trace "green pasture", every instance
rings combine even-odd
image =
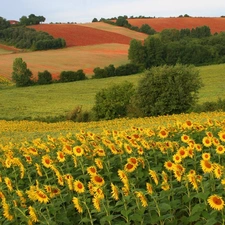
[[[57,83],[49,85],[26,87],[22,88],[8,87],[0,90],[0,119],[32,119],[39,118],[56,117],[61,115],[65,115],[79,105],[82,105],[83,109],[87,110],[91,109],[94,104],[96,93],[103,88],[107,87],[113,83],[117,84],[126,80],[131,82],[137,84],[142,75],[140,74],[120,77],[114,77],[102,79],[92,79],[69,83]],[[208,101],[217,101],[219,97],[223,99],[225,98],[225,64],[221,64],[219,65],[215,65],[200,67],[198,68],[203,81],[204,87],[200,90],[199,97],[199,104]]]

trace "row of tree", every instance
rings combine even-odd
[[[102,18],[100,21],[103,22],[113,25],[124,27],[135,31],[145,33],[149,35],[152,35],[156,33],[156,31],[147,24],[143,24],[140,28],[138,26],[134,26],[129,23],[126,16],[119,16],[116,20],[116,22],[115,22],[112,20]],[[98,21],[95,17],[92,22],[96,22]]]
[[[12,45],[18,48],[25,49],[40,50],[55,49],[62,48],[66,46],[66,43],[64,39],[60,38],[55,38],[47,33],[46,32],[38,31],[34,30],[36,29],[28,28],[23,26],[19,26],[17,27],[11,27],[1,30],[0,31],[0,41],[1,41],[10,45]]]
[[[116,76],[124,76],[138,73],[139,71],[140,73],[140,67],[138,65],[130,63],[129,63],[127,64],[126,64],[116,67],[112,64],[103,68],[97,67],[93,69],[94,75],[93,74],[92,78],[104,78]]]
[[[16,58],[13,63],[13,66],[12,79],[16,84],[17,87],[21,87],[30,86],[36,84],[36,83],[40,85],[51,84],[52,82],[71,82],[88,79],[83,71],[84,70],[72,71],[62,71],[60,74],[59,80],[55,81],[56,80],[53,81],[52,74],[48,71],[46,70],[42,72],[38,72],[38,78],[36,82],[32,77],[32,72],[27,66],[26,62],[21,58]]]
[[[210,28],[206,26],[191,29],[181,29],[180,31],[175,29],[166,29],[164,30],[156,36],[149,36],[144,42],[137,40],[131,40],[128,56],[132,63],[139,65],[141,65],[145,68],[149,68],[153,66],[168,65],[174,65],[177,63],[185,64],[202,65],[221,63],[225,62],[225,33],[221,32],[221,33],[215,35],[211,35]]]
[[[32,14],[28,17],[24,16],[20,18],[20,21],[18,25],[10,25],[9,21],[1,17],[0,18],[0,41],[9,45],[12,45],[18,48],[25,49],[40,50],[55,49],[62,48],[66,46],[66,41],[62,38],[55,38],[49,34],[45,32],[40,31],[36,31],[35,29],[28,28],[25,26],[30,25],[35,25],[45,21],[45,18],[42,16],[36,16]]]

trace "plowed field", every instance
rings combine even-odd
[[[112,43],[125,44],[129,44],[132,38],[124,35],[112,32],[97,29],[80,25],[76,24],[39,24],[41,25],[29,26],[37,30],[47,32],[56,38],[62,38],[66,39],[67,47],[76,46],[85,46],[89,45],[106,44]]]
[[[189,28],[189,29],[205,25],[210,27],[212,33],[218,32],[225,31],[225,18],[220,18],[210,17],[212,18],[206,17],[180,17],[178,18],[162,18],[142,19],[128,19],[128,21],[131,25],[141,27],[141,25],[146,24],[150,26],[158,32],[162,31],[163,29],[176,28],[176,29]]]

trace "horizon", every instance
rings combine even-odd
[[[199,1],[191,0],[187,1],[177,0],[171,0],[167,1],[163,0],[111,0],[98,0],[94,1],[88,0],[55,0],[54,2],[43,0],[36,1],[24,0],[8,0],[1,3],[0,16],[8,20],[15,20],[19,21],[22,16],[28,16],[33,13],[37,16],[44,16],[46,19],[45,23],[65,23],[69,22],[78,23],[84,23],[91,22],[95,17],[99,20],[102,18],[111,18],[125,15],[129,17],[133,16],[136,17],[142,16],[159,18],[178,17],[186,14],[192,17],[220,17],[224,15],[225,4],[225,0],[216,0],[212,2],[204,2],[204,4]]]

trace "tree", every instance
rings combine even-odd
[[[122,26],[127,27],[129,23],[128,24],[127,17],[125,16],[119,16],[117,20],[116,21],[116,25],[118,26]]]
[[[140,28],[140,31],[147,34],[152,35],[156,33],[156,31],[147,24],[143,24]]]
[[[38,75],[38,84],[42,85],[47,84],[51,84],[52,82],[52,76],[50,72],[46,70],[43,72],[39,72]]]
[[[195,69],[194,66],[177,64],[174,66],[168,66],[154,67],[149,70],[146,74],[140,81],[138,85],[137,92],[137,96],[138,104],[144,115],[149,116],[153,116],[171,114],[177,114],[181,113],[186,112],[196,103],[198,91],[202,86],[202,83],[199,74],[198,70]]]
[[[127,108],[129,105],[133,96],[134,96],[135,90],[133,84],[129,82],[123,82],[125,83],[111,85],[110,87],[106,88],[103,89],[98,92],[95,97],[95,104],[93,108],[93,111],[95,115],[96,119],[105,119],[107,120],[126,116],[127,114]]]
[[[16,86],[19,87],[28,86],[32,84],[32,79],[31,81],[32,73],[27,67],[27,66],[26,62],[21,59],[23,58],[16,58],[13,63],[12,81],[16,82]]]
[[[1,17],[0,18],[0,30],[6,29],[6,28],[10,27],[10,22],[5,19]]]
[[[128,58],[131,62],[131,63],[139,65],[144,65],[146,60],[146,55],[144,46],[143,46],[141,41],[140,40],[132,39],[130,43],[130,46],[128,52]]]
[[[99,19],[95,18],[91,21],[94,22],[98,22],[98,20]]]

